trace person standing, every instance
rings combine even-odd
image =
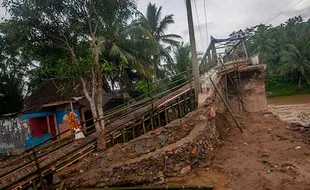
[[[67,108],[66,111],[67,117],[68,115],[69,128],[71,132],[71,134],[75,134],[75,139],[85,138],[83,137],[85,137],[81,130],[80,131],[79,121],[78,123],[76,112],[75,114],[73,110],[72,112],[70,108]]]

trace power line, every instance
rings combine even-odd
[[[203,38],[202,37],[201,28],[199,20],[198,12],[196,4],[196,0],[194,0],[195,10],[198,24],[200,36],[202,45],[202,48],[204,48]]]
[[[209,37],[208,32],[208,26],[207,19],[206,4],[206,0],[203,0],[204,4],[204,13],[205,19],[206,29],[207,43],[207,47],[209,44],[209,38],[208,35]]]
[[[290,0],[288,1],[279,8],[275,11],[277,12],[282,10],[281,9],[285,7],[287,5],[293,1],[294,0]],[[274,13],[270,15],[266,20],[273,16],[275,13]]]
[[[304,0],[301,0],[299,1],[292,6],[279,13],[275,16],[264,23],[266,24],[273,20],[287,11],[291,10],[291,9]]]

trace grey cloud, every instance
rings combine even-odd
[[[2,2],[2,0],[0,0],[0,18],[6,17],[6,12],[5,8],[1,6]]]
[[[301,16],[305,19],[308,19],[310,16],[310,6],[307,6],[307,7],[297,10],[291,10],[283,14],[285,15],[285,16],[290,18],[296,16]]]

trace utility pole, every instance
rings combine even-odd
[[[188,19],[188,23],[190,42],[192,58],[192,65],[194,82],[195,92],[195,97],[197,103],[198,101],[198,95],[200,91],[199,71],[198,66],[197,53],[196,48],[195,35],[194,30],[192,13],[191,0],[186,0],[187,15]]]

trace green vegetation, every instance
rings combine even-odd
[[[298,17],[290,18],[286,22],[274,27],[270,25],[268,26],[262,24],[247,29],[246,32],[249,49],[252,54],[256,53],[260,53],[262,63],[267,64],[266,83],[267,91],[272,92],[274,96],[282,96],[303,93],[310,93],[310,20],[304,22],[301,16]]]
[[[0,99],[0,115],[21,110],[24,95],[31,94],[41,83],[43,79],[58,77],[66,77],[71,79],[72,83],[81,83],[85,97],[88,99],[94,120],[103,118],[102,97],[96,95],[118,88],[135,89],[141,93],[147,93],[150,89],[160,87],[163,91],[170,87],[170,83],[177,79],[161,80],[187,69],[188,60],[179,67],[180,59],[172,59],[172,51],[179,51],[181,37],[175,34],[166,34],[167,29],[174,23],[173,14],[162,16],[162,8],[150,3],[146,8],[145,14],[138,11],[135,0],[44,0],[40,1],[4,0],[2,6],[6,8],[9,18],[0,22],[0,78],[1,82]],[[105,123],[101,119],[100,122],[95,122],[96,130],[99,134],[98,145],[99,150],[105,148],[105,141],[104,137]],[[189,57],[189,51],[184,51],[182,57]],[[151,82],[156,82],[156,86],[148,87]]]
[[[279,81],[275,81],[276,77],[272,78],[274,79],[266,79],[266,88],[269,93],[270,91],[270,93],[269,97],[288,96],[299,94],[310,94],[310,84],[303,84],[301,88],[297,88],[299,87],[297,86],[295,81],[295,83],[292,82],[286,83],[281,80]]]
[[[23,99],[33,92],[41,83],[43,79],[58,77],[69,77],[73,83],[78,82],[82,84],[85,97],[90,103],[94,119],[103,118],[102,101],[102,96],[94,96],[105,91],[124,88],[137,91],[141,94],[149,92],[158,93],[175,87],[187,80],[191,72],[191,58],[189,45],[182,43],[179,35],[167,33],[167,29],[174,24],[174,14],[162,15],[163,7],[150,3],[141,13],[137,8],[135,0],[47,0],[35,1],[13,0],[4,0],[2,5],[8,10],[9,18],[0,22],[0,115],[22,110]],[[310,92],[310,20],[305,21],[300,17],[294,17],[276,27],[262,24],[246,29],[246,34],[249,50],[252,54],[260,52],[263,64],[267,64],[266,85],[268,91],[273,92],[273,96],[288,95]],[[97,131],[104,132],[104,121],[99,124],[95,121]]]

